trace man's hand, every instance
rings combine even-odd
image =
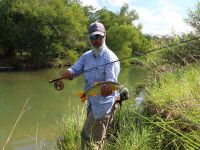
[[[107,84],[102,84],[101,89],[101,95],[105,97],[110,95],[111,93],[112,95],[112,90],[110,86]]]
[[[72,72],[73,71],[67,70],[66,70],[62,76],[64,79],[72,80],[74,75]]]

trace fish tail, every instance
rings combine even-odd
[[[97,94],[96,93],[92,93],[91,96],[97,96]]]
[[[81,100],[83,104],[86,100],[86,94],[84,93],[80,93],[79,95],[81,99]]]

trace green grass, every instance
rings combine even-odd
[[[147,116],[152,116],[151,120],[147,120],[156,127],[157,133],[160,133],[162,139],[160,143],[162,143],[160,146],[161,149],[200,149],[200,88],[200,71],[199,67],[194,65],[195,66],[186,66],[179,69],[174,72],[168,72],[162,74],[153,81],[152,85],[147,88],[146,100],[144,110]]]
[[[174,72],[162,74],[158,79],[154,81],[153,86],[149,87],[146,92],[150,93],[146,96],[146,99],[155,105],[159,110],[164,111],[162,110],[167,110],[174,114],[175,115],[179,116],[180,115],[192,122],[196,124],[200,124],[200,69],[197,67],[185,67],[178,70],[174,73]]]
[[[58,149],[63,150],[76,150],[80,149],[81,142],[80,135],[83,124],[85,119],[86,113],[84,109],[77,109],[72,112],[66,112],[63,118],[63,120],[62,127],[58,129],[58,136],[56,140],[57,145]]]
[[[114,142],[108,143],[110,142],[106,142],[104,148],[106,150],[132,150],[130,149],[139,150],[144,150],[149,149],[149,145],[151,144],[151,135],[152,133],[151,126],[143,126],[141,118],[136,115],[134,111],[138,111],[131,105],[132,103],[130,100],[129,102],[125,102],[124,106],[120,109],[118,110],[116,115],[115,118],[115,123],[118,124],[119,127],[117,136],[114,137]],[[115,133],[111,131],[110,135],[114,135]]]
[[[132,101],[128,101],[130,102],[126,102],[122,108],[118,109],[117,113],[115,117],[115,123],[120,125],[120,129],[117,134],[118,136],[114,136],[115,133],[116,135],[116,128],[113,128],[109,130],[109,135],[113,138],[113,142],[108,142],[107,139],[104,145],[104,150],[121,150],[121,149],[125,150],[136,149],[140,150],[144,150],[148,149],[150,141],[150,136],[152,131],[151,128],[152,127],[144,126],[144,128],[139,127],[139,120],[138,122],[139,117],[134,113],[135,109],[132,105],[131,107]],[[85,118],[85,114],[87,113],[83,110],[74,110],[74,113],[66,113],[64,117],[63,118],[63,125],[61,129],[59,129],[58,136],[56,141],[58,149],[63,150],[76,150],[80,149],[80,134]]]
[[[116,128],[109,130],[109,134],[113,141],[106,140],[104,146],[104,150],[145,150],[195,150],[200,148],[200,82],[200,67],[193,65],[195,66],[186,66],[176,70],[175,72],[165,72],[156,77],[154,81],[151,81],[146,88],[145,101],[143,105],[140,109],[137,109],[132,106],[133,102],[132,100],[126,101],[121,109],[118,109],[115,119]],[[64,126],[59,134],[57,141],[59,149],[80,149],[80,133],[85,117],[85,112],[82,110],[75,110],[75,113],[71,114],[66,114],[63,119]]]

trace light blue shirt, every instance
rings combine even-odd
[[[77,76],[84,71],[85,71],[84,73],[85,85],[84,91],[93,86],[94,82],[105,81],[113,81],[117,82],[117,80],[120,70],[120,65],[119,61],[117,62],[111,63],[106,65],[104,64],[118,60],[117,56],[105,45],[101,48],[101,52],[96,56],[94,54],[92,50],[85,52],[75,64],[69,68],[73,73]],[[88,96],[87,99],[87,109],[90,105],[91,106],[95,119],[104,117],[110,113],[113,105],[117,96],[119,95],[118,91],[117,91],[106,97],[100,96],[102,95],[92,96]],[[87,70],[91,68],[95,68],[88,71],[84,70]],[[99,65],[105,65],[100,67],[96,66],[101,66]]]

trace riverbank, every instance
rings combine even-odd
[[[39,66],[33,66],[35,65],[31,63],[31,62],[23,60],[18,60],[6,59],[2,59],[0,62],[0,72],[9,71],[28,71],[41,69],[50,68],[57,68],[68,67],[72,65],[70,64],[65,62],[65,60],[59,59],[55,59],[49,63],[47,64],[42,64]]]
[[[111,131],[112,142],[106,142],[104,148],[106,150],[110,150],[114,149],[118,150],[125,149],[123,150],[137,149],[144,150],[149,149],[156,150],[180,149],[182,150],[191,149],[195,150],[200,148],[200,77],[200,70],[197,63],[197,65],[190,65],[177,68],[172,71],[168,71],[161,73],[148,83],[145,90],[145,100],[140,109],[133,107],[133,101],[130,100],[124,103],[124,105],[121,109],[117,111],[115,123],[120,127],[117,133]],[[83,124],[83,117],[79,115],[75,116],[67,116],[68,119],[64,121],[66,126],[70,124],[74,128],[66,128],[60,135],[64,141],[59,143],[60,149],[64,145],[70,146],[75,149],[80,147],[80,132],[81,126],[77,127],[77,123],[79,125]]]
[[[56,149],[54,145],[56,142],[55,137],[59,135],[61,131],[67,129],[66,127],[71,127],[65,135],[78,135],[73,139],[77,140],[80,136],[80,131],[82,127],[82,124],[77,124],[75,123],[84,120],[83,115],[85,115],[85,109],[83,109],[84,112],[81,113],[83,105],[78,95],[83,90],[84,84],[83,76],[78,77],[72,81],[64,80],[65,88],[59,91],[55,90],[53,84],[49,84],[48,80],[59,77],[65,68],[54,68],[52,69],[44,69],[28,71],[1,72],[0,79],[0,92],[1,90],[0,103],[1,103],[0,108],[2,117],[0,118],[1,128],[0,141],[0,145],[4,144],[14,123],[15,122],[24,103],[27,98],[32,95],[31,99],[26,111],[23,116],[14,132],[12,137],[6,148],[9,149],[30,149],[30,145],[34,149]],[[119,81],[126,85],[131,91],[133,90],[135,85],[146,77],[144,71],[137,67],[129,66],[131,67],[122,68],[122,72],[121,72],[119,77]],[[64,121],[67,120],[64,127],[62,121]],[[68,123],[74,119],[74,123]],[[130,74],[135,77],[126,76]],[[133,92],[131,92],[130,95],[131,97]],[[72,141],[73,144],[77,143]],[[37,141],[38,145],[35,145]],[[74,124],[77,126],[75,128]],[[76,108],[79,107],[80,109]]]
[[[154,129],[156,135],[160,135],[154,137],[154,145],[159,149],[200,149],[200,87],[200,70],[198,64],[189,64],[191,65],[184,66],[173,71],[163,73],[156,77],[146,89],[147,93],[145,99],[146,99],[143,110],[144,110],[144,117],[151,117],[146,121],[151,124]]]

